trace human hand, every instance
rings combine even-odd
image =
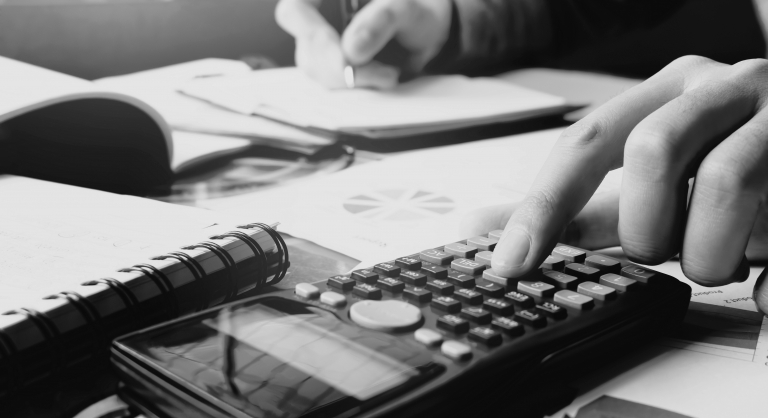
[[[505,231],[494,252],[492,267],[501,276],[519,277],[536,268],[560,239],[581,247],[596,248],[620,244],[630,260],[643,264],[658,264],[679,253],[683,272],[690,280],[705,286],[717,286],[745,280],[750,272],[747,258],[765,261],[768,257],[768,136],[768,60],[748,60],[730,66],[699,57],[682,57],[643,83],[615,98],[566,130],[561,136],[525,199],[519,205],[488,208],[467,220],[464,233],[473,234],[503,227]],[[624,170],[621,194],[600,194],[587,204],[607,172],[622,166]],[[755,287],[755,300],[762,312],[768,312],[768,287],[765,270]],[[691,176],[696,178],[688,201],[688,183]]]
[[[403,64],[403,69],[413,72],[421,70],[440,50],[447,39],[450,28],[451,14],[451,0],[373,0],[357,13],[341,36],[322,16],[317,9],[323,0],[280,0],[276,9],[276,18],[279,25],[296,39],[295,61],[298,67],[315,80],[329,88],[345,88],[344,67],[350,65],[355,67],[355,86],[382,89],[391,88],[397,84],[401,69],[372,60],[389,41],[395,39],[410,53],[409,62]]]

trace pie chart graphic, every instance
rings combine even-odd
[[[456,203],[449,197],[440,194],[418,189],[385,189],[364,193],[353,196],[344,201],[343,206],[346,211],[355,216],[372,220],[399,222],[421,221],[426,220],[447,214],[456,208]]]

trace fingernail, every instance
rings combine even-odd
[[[746,256],[744,256],[733,278],[733,283],[741,283],[745,282],[749,278],[750,272],[750,265],[748,260]]]
[[[494,253],[493,263],[494,262],[493,268],[500,274],[507,272],[510,270],[519,268],[523,265],[530,250],[530,240],[529,235],[522,231],[518,230],[511,230],[504,234]]]

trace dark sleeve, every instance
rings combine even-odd
[[[454,0],[450,37],[441,51],[425,69],[429,72],[473,72],[534,63],[541,58],[557,56],[582,46],[640,28],[651,27],[673,13],[686,0]]]

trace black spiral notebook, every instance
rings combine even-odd
[[[239,296],[278,282],[285,276],[289,263],[287,248],[272,226],[261,223],[232,223],[219,220],[217,214],[204,210],[14,176],[0,176],[0,340],[0,402],[40,382],[49,381],[98,357],[106,357],[111,339],[128,332],[233,300]]]

